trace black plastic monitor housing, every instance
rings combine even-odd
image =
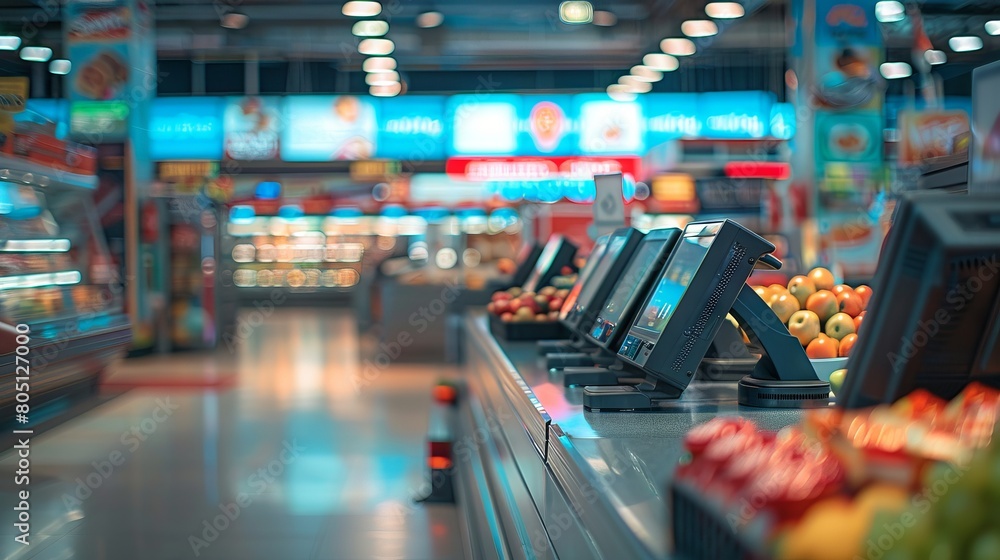
[[[521,251],[517,268],[511,278],[511,286],[515,286],[519,287],[523,286],[531,274],[543,250],[543,245],[539,243],[532,243],[524,246]]]
[[[535,292],[548,285],[554,277],[559,275],[562,268],[566,266],[572,266],[573,259],[577,251],[577,246],[559,234],[551,236],[538,258],[528,278],[522,285],[522,289],[527,292]]]
[[[847,378],[837,398],[839,406],[854,408],[892,402],[917,389],[925,389],[945,399],[951,399],[972,381],[1000,388],[1000,195],[962,195],[927,191],[906,193],[898,202],[895,217],[872,284],[873,296],[847,366]]]
[[[595,268],[591,277],[585,280],[575,304],[563,320],[563,324],[573,333],[592,324],[598,312],[597,306],[603,304],[622,277],[628,263],[646,235],[632,227],[618,229],[611,233],[606,249]],[[622,246],[616,251],[612,250],[619,241]]]

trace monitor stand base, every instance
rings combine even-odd
[[[828,407],[831,403],[830,395],[831,387],[829,383],[820,380],[812,381],[787,381],[758,379],[748,375],[738,382],[738,404],[745,406],[772,408],[819,408]]]
[[[585,349],[584,342],[575,336],[571,338],[552,340],[541,340],[537,342],[537,351],[540,356],[545,356],[546,354],[564,352],[577,352]]]
[[[811,363],[798,340],[790,334],[784,325],[767,305],[748,285],[744,285],[731,311],[755,347],[760,349],[762,354],[749,376],[743,377],[738,384],[738,401],[739,405],[766,408],[806,408],[825,407],[830,405],[830,384],[819,379]]]
[[[564,387],[581,386],[604,386],[637,385],[643,382],[644,378],[641,372],[628,370],[622,362],[616,361],[607,366],[589,367],[571,367],[562,369]]]
[[[648,379],[638,385],[630,386],[586,387],[584,391],[583,402],[584,409],[591,412],[650,411],[656,411],[661,409],[661,404],[665,401],[674,402],[681,397],[683,390],[652,379]]]

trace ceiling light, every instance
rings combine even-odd
[[[394,49],[394,44],[391,40],[385,39],[373,39],[364,39],[359,43],[358,50],[360,54],[369,55],[387,55],[392,53]]]
[[[361,1],[353,0],[346,2],[343,6],[342,11],[343,15],[350,17],[374,17],[381,13],[382,7],[380,3],[376,1]]]
[[[433,11],[428,11],[418,15],[416,19],[416,25],[421,28],[434,28],[443,24],[444,18],[443,14],[441,12]]]
[[[609,11],[600,10],[593,13],[593,24],[597,26],[610,27],[616,25],[618,19],[616,15]]]
[[[712,20],[689,20],[682,23],[681,28],[683,34],[689,37],[708,37],[718,34],[718,27]]]
[[[613,84],[607,87],[607,92],[610,98],[616,101],[625,102],[630,102],[636,100],[636,94],[631,92],[627,87],[620,84]]]
[[[21,43],[21,39],[16,36],[0,36],[0,51],[12,51],[16,50],[20,47]]]
[[[887,79],[896,79],[905,78],[912,75],[912,68],[907,62],[887,62],[880,65],[880,73]]]
[[[742,5],[735,2],[713,2],[706,5],[705,12],[709,17],[717,19],[734,19],[742,17],[746,14]]]
[[[631,75],[623,76],[618,80],[618,83],[626,88],[631,93],[646,93],[652,90],[652,85],[648,82],[642,81]]]
[[[947,62],[947,57],[945,51],[931,49],[924,52],[924,57],[927,62],[932,65],[938,65],[943,64]]]
[[[977,36],[959,36],[949,39],[949,45],[954,52],[967,52],[979,50],[983,48],[983,40]]]
[[[562,22],[568,24],[586,24],[593,21],[593,8],[590,2],[584,1],[564,1],[559,6],[559,17]]]
[[[387,22],[379,20],[363,20],[355,23],[352,28],[353,35],[360,37],[380,37],[385,35],[389,29],[389,25]]]
[[[399,82],[399,74],[395,71],[388,70],[384,71],[379,71],[370,73],[366,76],[365,83],[371,86],[387,86]]]
[[[245,14],[237,12],[229,12],[222,16],[220,23],[222,27],[229,29],[237,30],[245,28],[248,24],[250,17]]]
[[[660,72],[669,72],[677,70],[679,66],[678,60],[673,56],[661,53],[651,53],[644,56],[642,60],[643,64],[644,65]]]
[[[397,82],[392,84],[375,86],[370,87],[369,91],[371,95],[378,97],[393,97],[398,95],[402,92],[402,87],[400,83]]]
[[[662,73],[655,69],[642,65],[632,66],[630,73],[631,76],[639,80],[651,83],[660,81],[663,77]]]
[[[395,70],[397,66],[395,59],[388,57],[374,57],[364,60],[362,67],[365,72],[375,72],[380,71]]]
[[[46,62],[52,57],[52,49],[45,47],[40,47],[33,46],[22,48],[20,52],[20,58],[26,61],[33,62]]]
[[[72,66],[71,61],[64,59],[54,59],[49,64],[49,72],[56,75],[65,75],[70,73]]]
[[[686,56],[694,54],[696,52],[696,48],[693,42],[688,39],[680,38],[668,38],[661,41],[660,46],[661,50],[665,53],[676,56]]]
[[[1000,35],[1000,20],[992,20],[985,23],[985,29],[988,34],[992,36]]]
[[[905,9],[902,3],[896,0],[884,0],[876,3],[875,8],[876,19],[880,22],[887,23],[897,22],[903,20],[905,16]]]

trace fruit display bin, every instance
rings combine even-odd
[[[762,560],[769,555],[762,552],[763,545],[750,542],[749,531],[739,530],[733,523],[741,520],[732,518],[733,513],[724,509],[722,505],[711,501],[704,492],[683,481],[673,481],[669,489],[673,539],[676,556],[688,560],[716,560],[722,558],[736,560]]]
[[[564,326],[559,321],[551,321],[539,322],[535,321],[513,322],[505,322],[499,317],[490,314],[490,329],[494,336],[510,341],[523,341],[567,338],[568,334]]]

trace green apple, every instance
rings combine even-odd
[[[847,371],[846,369],[840,369],[831,373],[829,380],[832,390],[835,395],[840,392],[841,387],[842,387],[846,377]]]

